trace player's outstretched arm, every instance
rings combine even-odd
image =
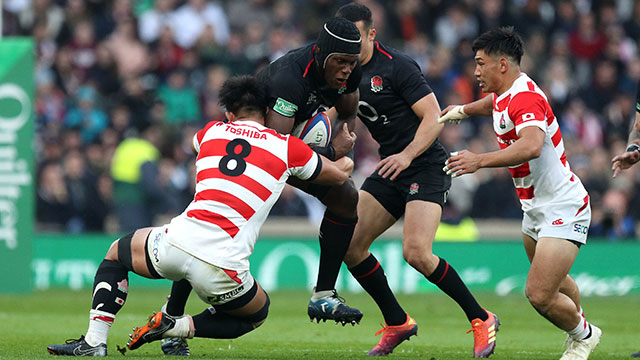
[[[519,139],[511,145],[504,149],[488,153],[476,154],[466,150],[452,153],[443,170],[443,171],[455,178],[460,175],[473,173],[480,168],[493,167],[502,167],[519,165],[540,156],[545,138],[545,132],[540,128],[533,126],[523,128],[518,134]]]
[[[624,153],[616,156],[611,160],[613,164],[612,167],[613,175],[614,179],[621,171],[629,168],[639,161],[640,161],[640,112],[636,112],[635,120],[629,136],[629,145]]]
[[[448,105],[440,114],[439,123],[443,123],[448,122],[458,124],[463,119],[473,116],[489,116],[492,114],[493,102],[493,96],[486,96],[481,99],[464,105]]]
[[[322,168],[319,174],[312,182],[327,185],[341,185],[348,179],[354,168],[354,163],[349,157],[343,157],[335,161],[332,161],[320,154],[320,158],[322,162]]]

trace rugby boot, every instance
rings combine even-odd
[[[417,335],[418,326],[415,320],[413,319],[407,314],[407,319],[405,323],[400,325],[390,326],[384,324],[382,329],[375,333],[376,336],[382,333],[382,336],[378,344],[367,353],[367,355],[374,356],[386,355],[392,353],[395,348],[405,340],[410,340],[410,336]]]
[[[566,341],[567,347],[560,360],[586,360],[598,344],[600,341],[602,334],[602,330],[592,324],[590,324],[592,331],[590,337],[582,340],[575,340],[569,336]]]
[[[322,295],[318,298],[315,301],[313,296],[308,305],[308,314],[312,322],[315,318],[317,322],[329,320],[334,320],[336,324],[341,322],[343,326],[348,323],[354,325],[359,323],[363,315],[360,310],[347,306],[343,298],[338,296],[336,290],[331,290],[329,291],[321,291]]]
[[[474,349],[473,347],[474,358],[486,358],[493,354],[496,346],[496,335],[500,322],[497,316],[491,312],[487,311],[489,318],[484,321],[478,318],[471,321],[472,328],[466,333],[473,332],[474,334]]]
[[[161,349],[165,355],[180,356],[189,356],[190,352],[186,338],[173,337],[171,338],[163,338],[161,341]],[[161,312],[166,312],[167,303],[165,303],[161,308]],[[174,316],[175,320],[179,318],[179,316]],[[169,295],[167,298],[167,302],[169,301]]]
[[[141,327],[133,328],[133,334],[130,334],[130,339],[127,343],[127,347],[131,350],[134,350],[146,343],[162,339],[164,333],[171,329],[175,326],[175,319],[171,316],[163,312],[154,312],[154,314],[149,317],[147,324]]]
[[[186,339],[182,338],[173,337],[171,338],[165,338],[161,340],[161,349],[165,355],[184,356],[190,356],[190,351]]]
[[[107,345],[103,343],[94,346],[88,345],[83,334],[79,339],[69,339],[65,341],[65,344],[53,344],[48,346],[47,350],[50,354],[55,355],[78,356],[107,356]]]

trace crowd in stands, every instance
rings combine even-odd
[[[218,102],[218,92],[225,79],[234,74],[252,74],[286,52],[314,40],[321,25],[346,1],[314,0],[4,0],[2,16],[3,36],[26,35],[34,39],[36,55],[35,79],[37,202],[37,221],[39,230],[75,232],[92,231],[126,231],[158,222],[183,210],[194,195],[194,157],[190,148],[192,135],[208,121],[225,119]],[[591,235],[615,240],[634,237],[640,210],[638,166],[612,180],[610,159],[625,150],[629,127],[635,113],[635,90],[640,77],[640,1],[628,0],[423,0],[362,0],[373,12],[379,41],[410,54],[420,65],[441,106],[466,103],[482,97],[476,82],[471,41],[480,33],[499,26],[512,25],[522,35],[526,45],[522,67],[545,91],[561,125],[568,161],[590,192],[593,212]],[[521,214],[510,176],[506,169],[487,169],[455,179],[443,220],[454,223],[464,218],[519,218]],[[449,151],[468,149],[481,152],[498,149],[489,118],[473,118],[457,126],[446,126],[439,138]],[[370,174],[378,159],[375,143],[359,125],[354,177],[357,183]],[[306,215],[314,210],[296,190],[288,189],[272,212],[277,215]]]

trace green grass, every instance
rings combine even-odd
[[[309,292],[271,292],[272,304],[268,320],[263,326],[236,340],[190,339],[193,359],[365,359],[367,351],[378,342],[374,334],[379,328],[382,318],[374,302],[365,294],[344,294],[350,305],[360,308],[365,314],[360,325],[343,327],[332,323],[311,323],[306,315]],[[78,337],[86,331],[91,294],[89,290],[79,291],[53,290],[20,296],[0,296],[0,359],[51,359],[46,350],[47,345]],[[473,339],[471,334],[464,334],[470,327],[461,311],[454,302],[441,293],[428,293],[419,295],[399,296],[400,303],[419,323],[419,335],[400,345],[388,359],[470,359]],[[564,333],[537,315],[522,296],[499,297],[487,294],[478,294],[478,299],[482,305],[498,314],[503,323],[498,334],[496,352],[491,359],[558,359],[563,350]],[[583,299],[583,305],[589,319],[603,329],[604,335],[602,341],[590,359],[627,359],[632,352],[640,351],[640,296],[621,297],[591,297]],[[111,357],[122,357],[115,345],[125,346],[131,327],[143,325],[147,316],[163,304],[166,291],[132,289],[126,305],[119,314],[110,332],[109,351]],[[155,342],[126,353],[127,358],[156,359],[163,354]],[[193,295],[186,308],[189,313],[196,314],[206,307]]]

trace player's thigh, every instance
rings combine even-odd
[[[441,218],[442,210],[441,205],[430,201],[415,200],[407,203],[404,217],[403,240],[403,253],[415,252],[422,254],[432,254],[432,247],[436,232]]]
[[[523,243],[525,250],[526,253],[530,263],[533,261],[533,258],[535,254],[537,241],[533,239],[534,238],[524,233],[522,234],[523,238]]]
[[[347,265],[356,265],[350,263],[349,259],[357,257],[354,261],[358,262],[362,261],[368,252],[368,250],[373,241],[397,221],[376,199],[373,195],[366,191],[359,191],[359,199],[357,207],[358,213],[358,220],[346,259]]]
[[[351,178],[346,181],[342,185],[332,186],[317,184],[308,181],[304,181],[294,177],[290,177],[287,181],[288,184],[297,188],[317,198],[326,206],[328,210],[338,216],[349,218],[357,216],[357,212],[358,192],[352,179]]]
[[[124,265],[127,269],[132,270],[137,274],[150,278],[158,278],[149,271],[146,252],[146,242],[149,234],[153,228],[149,227],[136,230],[132,235],[124,236],[113,243],[104,259],[115,260]]]
[[[550,294],[557,292],[563,282],[566,278],[576,258],[579,248],[573,243],[564,239],[543,237],[538,239],[536,246],[527,281],[527,289],[539,291]]]
[[[244,295],[248,298],[240,300],[247,301],[246,304],[241,306],[234,309],[228,309],[223,311],[230,315],[242,317],[246,317],[255,314],[261,310],[265,306],[268,297],[266,293],[257,281],[255,281],[256,290],[255,293],[248,293]]]

